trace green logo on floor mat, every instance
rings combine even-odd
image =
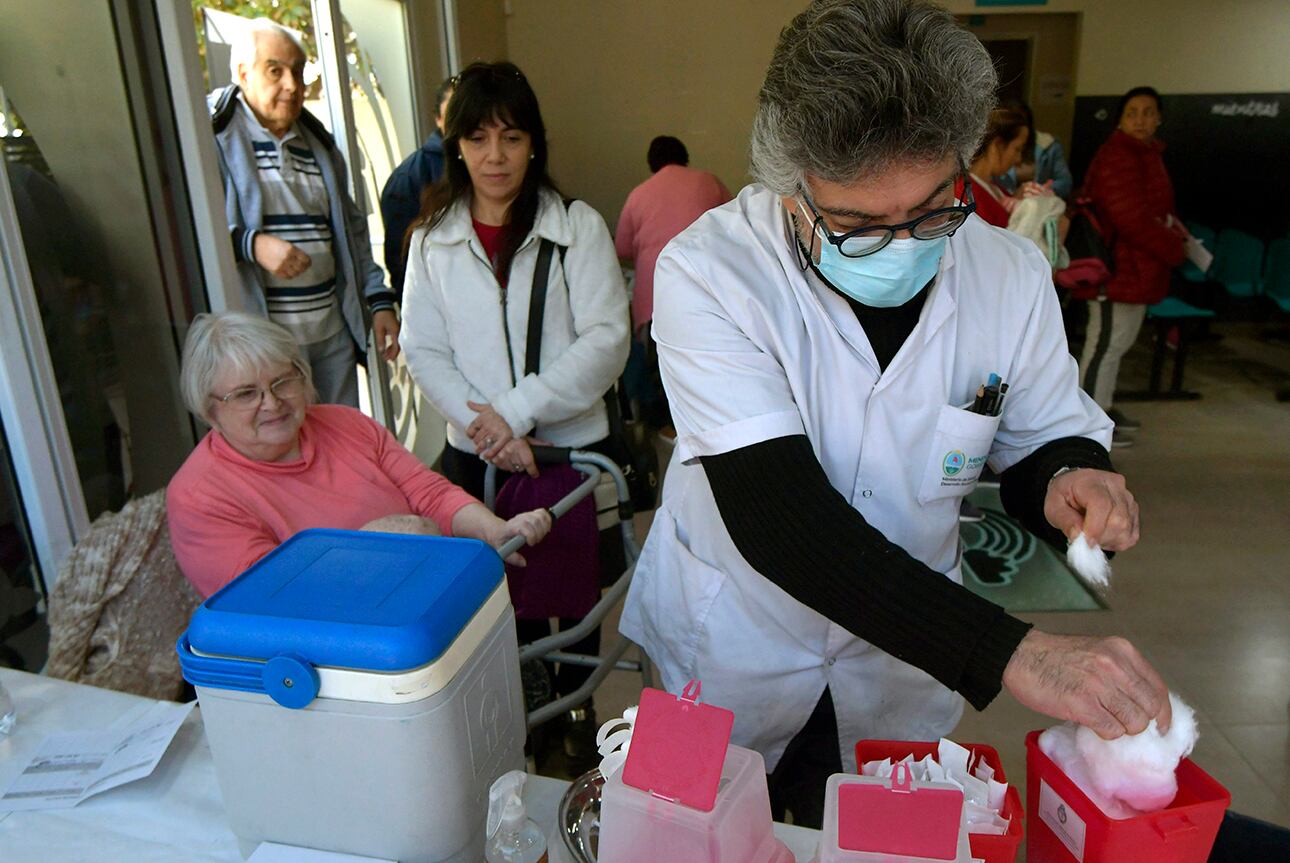
[[[1063,556],[1032,535],[1003,512],[997,489],[983,488],[975,490],[970,499],[986,514],[983,522],[961,524],[963,585],[1011,611],[1091,611],[1104,607],[1068,569]]]

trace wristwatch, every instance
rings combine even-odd
[[[1063,466],[1052,475],[1049,480],[1049,486],[1056,479],[1064,474],[1085,468],[1078,466]]]

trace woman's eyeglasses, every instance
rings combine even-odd
[[[212,396],[218,401],[235,410],[242,411],[249,411],[258,409],[263,400],[266,390],[258,385],[248,385],[234,390],[223,396]],[[296,374],[277,379],[271,383],[267,389],[278,401],[288,401],[301,397],[305,391],[305,378],[303,374]]]

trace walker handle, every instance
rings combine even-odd
[[[540,465],[557,465],[570,463],[573,448],[542,445],[531,445],[531,449],[535,462]]]

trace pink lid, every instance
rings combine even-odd
[[[643,689],[636,717],[627,758],[622,773],[623,783],[662,798],[680,803],[700,811],[711,811],[714,806],[734,719],[732,711],[710,705],[697,703],[701,687],[699,681],[689,681],[679,699],[665,692],[650,688]]]
[[[899,763],[894,768],[890,785],[871,783],[851,783],[838,787],[838,846],[843,850],[911,856],[940,860],[956,860],[962,819],[963,795],[961,791],[949,788],[913,787],[908,763]]]

